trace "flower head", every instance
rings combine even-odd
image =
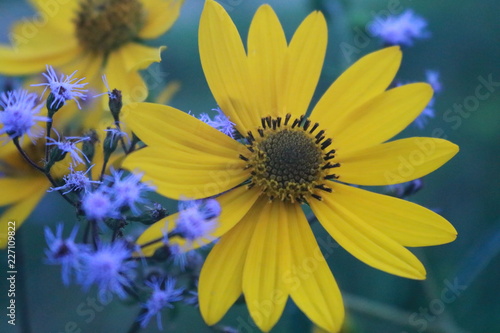
[[[429,32],[426,31],[427,23],[425,19],[415,14],[412,10],[408,9],[398,16],[390,16],[386,18],[376,17],[371,27],[371,31],[373,35],[379,37],[388,45],[401,45],[412,46],[415,39],[421,39],[429,36]]]
[[[83,265],[82,269],[79,273],[78,281],[86,292],[92,285],[97,285],[99,298],[101,302],[109,301],[109,293],[115,294],[120,298],[125,298],[127,294],[125,289],[131,286],[134,275],[135,269],[137,265],[135,261],[126,259],[131,257],[132,252],[123,241],[116,241],[110,244],[100,244],[95,252],[87,253],[83,258]]]
[[[221,212],[220,204],[214,199],[207,199],[205,200],[181,201],[179,205],[179,213],[176,221],[176,225],[173,231],[190,242],[190,243],[210,236],[210,235],[217,226],[217,219]]]
[[[64,156],[65,154],[69,153],[72,161],[70,165],[73,167],[80,164],[84,164],[85,162],[90,163],[89,159],[87,157],[77,145],[77,144],[91,139],[88,137],[63,137],[61,141],[60,136],[57,140],[47,136],[47,146],[54,146],[59,152],[59,154]]]
[[[184,290],[181,288],[175,288],[176,280],[169,278],[165,281],[156,279],[152,281],[147,281],[146,285],[152,289],[151,295],[147,302],[141,306],[147,311],[144,315],[138,318],[142,328],[145,328],[153,316],[157,315],[157,324],[159,329],[162,330],[161,314],[160,311],[165,308],[173,308],[172,303],[180,301],[184,298],[182,295]]]
[[[217,112],[213,119],[206,113],[202,113],[199,118],[202,121],[213,127],[232,138],[234,138],[234,134],[235,130],[234,127],[235,124],[229,120],[229,118],[224,114],[220,108],[212,109]]]
[[[338,287],[325,259],[317,254],[321,252],[301,206],[307,204],[328,233],[342,246],[356,257],[371,266],[395,275],[415,279],[425,279],[425,268],[405,246],[425,246],[452,242],[457,234],[449,222],[435,213],[410,202],[346,185],[380,186],[400,183],[419,178],[440,167],[457,153],[459,147],[445,140],[433,138],[410,138],[386,142],[412,123],[432,97],[432,88],[427,83],[415,83],[388,90],[400,65],[402,55],[399,47],[390,47],[361,58],[327,89],[307,118],[306,114],[320,76],[327,44],[327,26],[322,13],[313,12],[300,25],[289,43],[273,10],[267,5],[261,6],[253,18],[245,48],[235,26],[221,5],[212,0],[207,0],[201,16],[199,34],[200,57],[205,76],[217,103],[247,142],[237,141],[183,112],[167,106],[144,104],[125,106],[131,130],[148,146],[127,156],[123,167],[143,170],[147,179],[154,181],[160,194],[177,199],[183,196],[198,199],[216,196],[222,211],[212,237],[220,237],[205,261],[199,278],[199,305],[202,316],[210,326],[218,322],[243,292],[251,316],[262,331],[269,331],[279,319],[289,296],[316,325],[328,331],[339,331],[344,317],[343,303]],[[149,227],[137,241],[146,255],[151,255],[159,245],[150,242],[162,237],[165,219]],[[411,167],[412,172],[401,172],[402,161]],[[314,269],[306,268],[307,274],[301,273],[313,257]],[[178,219],[180,213],[166,218],[170,222]]]
[[[111,196],[118,207],[126,207],[130,209],[134,215],[138,215],[140,212],[138,205],[146,203],[147,199],[142,197],[148,192],[154,189],[150,184],[140,182],[143,174],[138,174],[130,173],[126,175],[124,171],[112,169],[111,172],[111,176],[105,176],[105,178],[110,184],[108,191]]]
[[[88,170],[84,171],[75,171],[73,167],[70,167],[70,173],[64,176],[63,175],[63,179],[64,185],[57,187],[51,187],[48,192],[64,190],[63,195],[72,192],[79,192],[83,191],[85,193],[90,192],[92,184],[100,184],[100,181],[94,181],[89,178],[88,174],[93,166],[91,166]]]
[[[19,90],[4,92],[0,94],[0,124],[3,126],[0,129],[0,135],[7,134],[11,139],[23,137],[25,134],[30,138],[32,142],[43,135],[43,128],[36,124],[39,122],[47,122],[51,120],[47,117],[38,115],[43,105],[36,103],[37,95],[34,93],[30,93],[25,90],[21,89]]]
[[[78,272],[81,268],[81,260],[84,253],[86,253],[87,249],[83,244],[76,244],[75,239],[78,231],[78,227],[73,228],[69,237],[65,239],[62,238],[63,227],[62,223],[57,225],[56,233],[52,233],[51,229],[45,226],[45,237],[49,248],[45,250],[46,256],[46,263],[53,265],[62,265],[62,279],[64,284],[68,285],[71,278],[72,272]]]
[[[48,83],[36,84],[31,86],[45,86],[44,93],[43,91],[42,96],[48,88],[54,97],[50,105],[51,108],[60,108],[67,100],[74,100],[80,109],[81,107],[78,100],[78,98],[85,101],[88,90],[82,89],[89,83],[80,83],[86,78],[81,78],[81,79],[73,77],[77,71],[74,71],[72,74],[68,75],[61,74],[60,78],[58,78],[57,74],[52,66],[47,65],[47,73],[43,73],[43,76],[47,79]]]
[[[51,13],[51,24],[40,25],[32,39],[13,40],[12,46],[2,45],[0,57],[0,73],[14,76],[39,73],[45,70],[47,64],[53,65],[56,70],[63,69],[68,72],[79,70],[80,77],[86,77],[89,83],[85,88],[94,91],[103,91],[103,85],[98,79],[105,74],[111,87],[122,90],[124,103],[144,100],[147,96],[148,90],[145,82],[138,72],[151,64],[161,60],[161,52],[165,47],[153,47],[145,45],[142,41],[157,38],[170,29],[179,15],[183,0],[107,0],[103,1],[81,0],[58,2],[58,9]],[[71,76],[57,80],[54,71],[48,69],[49,84],[67,88],[64,84],[84,84],[73,81]],[[46,16],[46,2],[34,0],[33,5],[42,17]],[[91,113],[83,119],[87,125],[95,126],[101,114]],[[72,88],[73,94],[63,97],[62,93],[54,90],[61,100],[74,97],[79,98],[78,93]],[[19,26],[24,27],[28,22],[18,22]],[[50,46],[50,52],[46,51]]]
[[[98,221],[102,221],[108,218],[115,218],[119,216],[119,206],[114,200],[111,196],[107,190],[106,192],[105,186],[101,186],[96,190],[89,192],[84,195],[82,199],[82,203],[81,207],[87,218],[93,220]]]

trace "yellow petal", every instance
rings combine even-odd
[[[454,156],[459,150],[458,146],[448,141],[442,139],[426,137],[413,137],[382,144],[362,150],[351,153],[346,153],[338,152],[338,160],[342,166],[335,169],[335,173],[340,176],[339,181],[361,185],[387,185],[405,182],[419,178],[428,174],[437,169]]]
[[[165,46],[159,47],[150,47],[135,43],[129,43],[121,47],[120,51],[124,61],[125,69],[126,72],[141,70],[146,68],[154,62],[161,62],[161,52],[167,48]]]
[[[20,49],[17,49],[0,46],[0,73],[8,75],[22,75],[39,73],[45,71],[47,63],[55,66],[59,66],[69,62],[73,59],[76,58],[81,51],[79,47],[75,47],[69,40],[67,45],[66,43],[63,48],[54,50],[46,47],[42,48],[37,48],[37,52],[25,52]]]
[[[274,117],[279,116],[278,106],[282,103],[284,86],[283,73],[283,66],[287,48],[287,41],[278,18],[272,8],[268,5],[261,5],[252,20],[248,35],[248,61],[256,98],[259,106],[254,112],[258,113],[260,117],[265,117],[270,115]]]
[[[335,184],[334,189],[334,200],[348,209],[361,220],[365,221],[369,221],[370,225],[382,233],[396,241],[403,246],[426,246],[444,244],[455,240],[457,233],[454,227],[445,219],[432,211],[414,203],[392,197],[371,192],[353,187],[340,184]]]
[[[167,197],[177,199],[184,197],[195,199],[204,198],[222,193],[240,184],[251,176],[249,171],[244,169],[245,164],[236,158],[232,160],[204,153],[189,154],[176,149],[170,149],[166,147],[162,149],[154,149],[148,147],[132,154],[125,161],[122,167],[133,170],[145,171],[144,180],[153,182],[159,193]]]
[[[159,148],[172,147],[193,154],[204,153],[231,159],[238,158],[239,154],[244,152],[247,149],[243,145],[191,115],[171,107],[167,106],[149,103],[138,103],[125,106],[122,111],[122,119],[140,139],[144,141],[148,146]]]
[[[246,256],[250,241],[256,225],[253,221],[259,211],[250,211],[247,216],[226,234],[221,238],[211,251],[206,260],[201,271],[199,281],[199,305],[202,316],[208,325],[214,325],[219,321],[242,293],[242,279]]]
[[[335,148],[339,151],[349,152],[373,146],[383,142],[393,137],[405,128],[421,113],[432,97],[432,89],[429,84],[421,83],[416,83],[395,88],[381,94],[355,109],[345,119],[343,127],[338,129],[338,132],[332,132],[335,144]]]
[[[16,221],[16,231],[30,215],[46,192],[48,188],[48,181],[41,177],[37,181],[33,181],[31,195],[8,208],[0,217],[0,248],[5,248],[8,240],[8,221]]]
[[[273,327],[281,316],[288,298],[287,284],[285,282],[285,273],[290,271],[291,258],[290,253],[290,244],[288,230],[289,216],[295,212],[287,209],[287,205],[281,201],[269,202],[267,198],[262,197],[257,203],[260,207],[252,208],[261,212],[248,222],[255,224],[253,235],[248,234],[244,237],[251,237],[243,273],[243,291],[248,309],[253,320],[261,330],[267,332]]]
[[[217,238],[222,236],[237,224],[250,210],[255,203],[259,195],[258,190],[248,190],[244,187],[240,187],[227,192],[216,198],[221,207],[221,214],[218,219],[218,226],[211,235],[212,238]],[[159,221],[152,225],[142,233],[136,242],[139,245],[143,245],[157,239],[161,238],[169,230],[173,228],[178,217],[178,213],[170,215],[166,218]],[[144,247],[141,254],[145,256],[151,256],[158,248],[162,246],[161,241],[157,243]],[[200,243],[194,243],[190,249],[199,247]],[[181,240],[176,240],[181,246],[185,243]]]
[[[0,178],[0,206],[11,204],[17,201],[29,198],[34,190],[38,189],[41,184],[45,184],[49,182],[43,177],[23,177],[21,178]]]
[[[236,126],[239,132],[244,134],[260,125],[260,116],[255,112],[258,106],[251,88],[248,63],[243,45],[239,34],[233,22],[222,6],[212,0],[207,0],[200,19],[199,36],[199,47],[200,57],[204,73],[212,93],[219,106],[222,110]]]
[[[344,308],[340,291],[332,274],[320,250],[310,227],[299,205],[290,205],[289,221],[288,220],[291,248],[291,256],[293,260],[292,269],[287,277],[289,280],[290,295],[298,307],[317,325],[325,329],[329,332],[338,332],[342,325],[344,317]]]
[[[352,110],[385,91],[392,81],[401,63],[402,54],[398,46],[394,46],[370,54],[363,57],[346,70],[328,89],[317,104],[311,114],[311,118],[320,123],[323,128],[327,128],[334,135],[345,126],[348,125],[346,119]]]
[[[313,12],[303,21],[295,33],[290,43],[286,59],[284,82],[285,91],[284,104],[284,110],[280,110],[282,115],[289,113],[296,117],[305,114],[314,92],[321,72],[325,55],[327,42],[327,26],[322,12]]]
[[[61,33],[73,33],[75,26],[74,20],[76,19],[76,15],[79,8],[79,1],[64,1],[42,0],[30,0],[34,7],[41,13],[42,17],[46,17],[46,21],[42,21],[47,25],[53,27],[58,28]]]
[[[323,201],[312,200],[310,203],[312,209],[318,219],[330,235],[343,247],[354,256],[368,265],[394,275],[415,279],[425,279],[425,269],[419,260],[409,251],[401,245],[372,226],[370,220],[366,221],[357,216],[355,212],[335,199],[339,196],[335,191],[334,185],[334,192],[323,196]],[[352,206],[358,203],[353,201]]]
[[[68,31],[61,30],[58,26],[50,23],[55,23],[55,19],[48,19],[46,24],[39,26],[35,24],[38,21],[28,20],[24,19],[24,20],[16,22],[12,28],[12,31],[10,37],[14,50],[18,50],[25,53],[34,52],[56,53],[69,48],[70,47],[78,47],[78,40],[72,30]]]
[[[171,27],[177,19],[179,15],[181,7],[185,0],[141,0],[146,16],[145,23],[139,34],[139,38],[150,39],[157,38],[171,28]]]
[[[108,56],[105,74],[111,90],[116,88],[116,89],[121,90],[123,99],[123,104],[128,104],[134,102],[139,102],[145,100],[148,94],[147,86],[137,70],[127,70],[127,66],[131,65],[130,58],[130,53],[126,52],[126,49],[119,49]],[[107,104],[107,102],[104,98],[105,103]]]

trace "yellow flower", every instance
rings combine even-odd
[[[0,46],[0,73],[10,75],[34,74],[43,72],[48,63],[63,73],[71,73],[77,69],[79,77],[85,77],[90,84],[87,88],[100,92],[104,91],[101,75],[105,74],[111,88],[119,88],[122,92],[125,103],[144,100],[147,95],[147,86],[137,71],[147,68],[151,63],[161,61],[160,54],[165,47],[151,47],[143,45],[140,40],[155,39],[169,29],[178,17],[183,0],[83,0],[58,2],[42,0],[31,0],[38,12],[38,20],[23,20],[15,25],[10,35],[13,43],[12,47]]]
[[[457,153],[459,147],[447,141],[435,138],[411,138],[386,142],[413,121],[431,99],[432,89],[428,84],[416,83],[387,90],[400,65],[401,53],[397,46],[364,56],[334,82],[315,106],[309,117],[304,117],[318,81],[326,49],[327,29],[323,14],[315,11],[303,21],[288,45],[278,19],[269,5],[260,6],[251,23],[246,52],[236,28],[225,10],[214,1],[208,0],[202,13],[199,31],[199,45],[202,67],[211,90],[220,107],[246,139],[246,144],[234,140],[193,117],[171,107],[145,103],[126,106],[130,128],[148,145],[124,160],[124,167],[145,171],[145,180],[152,180],[161,194],[174,199],[217,196],[222,208],[219,227],[212,236],[220,237],[204,263],[199,280],[199,303],[202,316],[210,326],[218,322],[242,293],[255,324],[264,331],[269,331],[280,317],[289,296],[316,325],[330,332],[339,331],[344,317],[344,308],[338,287],[316,241],[301,206],[308,204],[321,224],[340,245],[366,264],[389,273],[413,279],[425,279],[425,268],[405,246],[426,246],[446,243],[456,239],[456,232],[452,225],[434,212],[407,201],[370,192],[346,184],[385,185],[409,181],[423,176],[437,169]],[[174,215],[148,228],[138,240],[140,245],[162,237],[164,227],[177,219]],[[145,254],[150,256],[161,243],[144,247]]]

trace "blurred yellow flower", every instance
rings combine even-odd
[[[162,195],[177,199],[184,197],[196,199],[216,196],[222,208],[220,224],[212,236],[221,238],[211,251],[202,269],[199,282],[199,301],[201,314],[209,326],[217,323],[243,292],[251,316],[260,330],[269,331],[279,319],[289,296],[317,326],[330,332],[338,332],[344,319],[344,308],[340,292],[302,209],[302,205],[308,204],[321,224],[341,246],[368,265],[392,274],[413,279],[425,279],[424,265],[404,246],[426,246],[452,242],[456,237],[456,231],[450,223],[436,213],[413,203],[360,189],[346,184],[369,185],[387,185],[409,181],[423,176],[439,168],[458,152],[458,146],[445,140],[433,138],[411,138],[386,142],[410,124],[426,106],[434,93],[428,84],[416,83],[387,90],[399,68],[402,56],[399,47],[387,48],[364,57],[354,64],[333,83],[315,106],[309,117],[305,116],[319,78],[326,50],[327,29],[323,14],[315,11],[304,20],[288,44],[278,18],[269,5],[260,6],[251,23],[246,52],[237,29],[224,9],[214,1],[208,0],[202,13],[199,30],[199,48],[203,69],[210,88],[219,106],[246,139],[246,144],[236,141],[188,114],[167,106],[141,103],[126,106],[129,126],[148,146],[130,155],[123,164],[127,168],[145,171],[144,179],[153,181]],[[147,256],[162,244],[149,244],[164,235],[166,226],[172,227],[175,215],[148,228],[138,240]]]
[[[11,46],[0,45],[0,74],[15,75],[37,74],[45,70],[46,65],[53,65],[59,72],[68,73],[78,70],[79,77],[86,77],[86,82],[91,82],[87,88],[100,92],[104,91],[102,75],[106,75],[110,87],[120,89],[125,103],[144,100],[147,96],[147,86],[137,71],[147,68],[150,64],[161,60],[160,53],[166,47],[151,47],[143,45],[141,41],[158,37],[168,30],[178,17],[183,0],[81,0],[58,2],[43,0],[31,0],[38,13],[37,20],[22,20],[14,26],[10,35],[12,42]],[[99,120],[94,118],[92,124]]]

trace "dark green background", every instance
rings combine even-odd
[[[453,119],[444,117],[445,113],[473,96],[482,76],[500,82],[499,2],[495,0],[477,1],[402,1],[397,8],[411,8],[428,20],[432,38],[415,42],[414,47],[404,49],[403,64],[397,78],[403,81],[423,81],[426,68],[440,71],[444,90],[437,98],[435,106],[437,115],[423,131],[410,127],[402,136],[431,136],[439,132],[461,147],[460,153],[443,167],[425,178],[425,188],[411,200],[437,211],[454,224],[460,236],[452,244],[414,250],[428,270],[428,280],[413,281],[389,275],[365,265],[337,246],[327,259],[348,304],[348,332],[460,332],[457,327],[434,331],[431,326],[438,322],[453,323],[465,332],[500,332],[499,273],[500,223],[499,204],[499,128],[500,96],[498,87],[467,116]],[[95,297],[95,290],[85,294],[75,284],[65,288],[61,282],[59,267],[43,265],[45,243],[42,226],[63,222],[74,225],[73,211],[55,194],[46,197],[18,233],[18,251],[24,250],[29,315],[33,332],[118,332],[125,332],[134,319],[138,309],[116,302],[93,309],[85,302]],[[342,54],[340,46],[343,42],[355,46],[356,28],[363,30],[366,23],[373,19],[373,15],[387,10],[392,1],[330,1],[269,1],[279,16],[289,39],[303,18],[314,9],[329,8],[329,44],[323,72],[313,104],[332,82],[350,63]],[[168,45],[161,64],[161,72],[168,75],[166,80],[180,80],[182,89],[171,102],[174,107],[195,113],[208,112],[216,106],[203,76],[197,50],[197,28],[203,0],[186,0],[179,19],[169,33],[155,43]],[[424,329],[422,322],[411,321],[412,314],[437,305],[447,281],[467,285],[466,289],[438,315],[428,320],[429,326]],[[210,332],[195,309],[183,307],[173,323],[163,315],[165,330],[180,332]],[[22,1],[0,0],[0,42],[6,42],[9,25],[24,15],[33,15],[31,9]],[[254,11],[265,1],[223,0],[244,39]],[[304,332],[309,323],[291,302],[273,332]],[[245,306],[234,306],[221,323],[234,326],[242,325],[242,332],[257,332],[249,319]],[[5,310],[6,283],[2,276],[0,332],[16,332],[6,323]],[[371,39],[358,55],[363,55],[382,47],[379,41]],[[324,240],[328,237],[318,224],[314,226],[317,237]],[[7,254],[2,250],[0,262],[5,268]],[[157,331],[154,319],[145,331]],[[395,319],[375,317],[374,312],[381,313]],[[22,315],[18,306],[18,322]]]

